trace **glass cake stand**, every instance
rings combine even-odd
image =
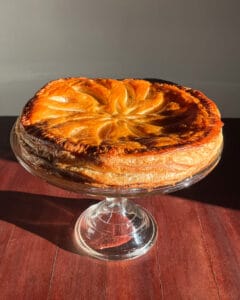
[[[23,167],[32,174],[37,176],[50,183],[61,188],[79,193],[86,197],[96,198],[102,200],[86,209],[79,217],[75,225],[74,232],[74,238],[78,248],[88,255],[103,260],[119,260],[136,258],[146,253],[153,245],[157,236],[157,228],[155,220],[148,211],[133,202],[131,199],[141,196],[149,196],[155,194],[172,192],[189,186],[197,182],[206,176],[219,163],[221,152],[212,163],[208,165],[205,169],[191,177],[184,180],[174,185],[162,186],[151,190],[140,188],[117,188],[111,187],[105,188],[101,188],[77,182],[54,174],[51,170],[45,169],[40,166],[37,158],[27,152],[19,140],[16,134],[14,125],[12,130],[10,139],[12,148],[15,155],[18,160]]]

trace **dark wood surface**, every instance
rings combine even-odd
[[[16,162],[9,145],[9,133],[15,117],[0,117],[0,288],[0,299],[119,299],[204,299],[240,299],[240,200],[238,188],[240,184],[238,175],[240,168],[240,119],[226,119],[224,128],[225,144],[222,160],[214,171],[205,179],[189,188],[170,195],[136,199],[136,202],[148,209],[154,216],[158,224],[159,233],[157,242],[148,254],[138,259],[124,262],[103,262],[78,254],[74,246],[72,235],[74,223],[81,212],[96,201],[56,188],[29,174]]]

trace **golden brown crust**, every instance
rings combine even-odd
[[[214,103],[199,91],[172,84],[151,82],[145,80],[131,79],[119,80],[105,79],[68,78],[50,82],[36,93],[34,97],[27,103],[20,118],[19,130],[21,139],[28,149],[58,170],[66,171],[94,184],[101,185],[139,186],[140,185],[153,187],[160,185],[173,184],[199,171],[212,161],[219,153],[222,143],[222,124],[219,111]]]

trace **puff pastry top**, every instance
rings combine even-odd
[[[25,107],[21,120],[27,131],[46,140],[50,140],[67,150],[81,153],[91,148],[107,151],[114,148],[118,151],[131,152],[158,151],[164,148],[199,142],[203,139],[209,138],[219,133],[222,124],[220,118],[219,112],[215,104],[200,92],[174,85],[157,83],[153,83],[143,80],[128,79],[122,80],[104,79],[70,78],[52,81],[39,91],[31,101]]]
[[[51,152],[51,162],[55,168],[75,173],[88,182],[92,182],[97,184],[134,186],[144,184],[148,186],[156,186],[160,184],[173,184],[186,176],[190,176],[201,169],[205,164],[215,157],[221,146],[222,140],[222,124],[217,106],[201,92],[174,84],[153,82],[137,79],[127,79],[121,80],[107,79],[67,78],[53,81],[49,83],[37,92],[35,96],[27,103],[20,118],[20,123],[24,130],[22,138],[35,154],[48,161],[48,156],[45,152]],[[180,163],[182,167],[173,167],[173,161],[191,156],[192,161],[190,169],[189,163]],[[145,179],[135,174],[153,171],[152,177],[148,175]],[[48,151],[45,145],[49,145]],[[107,177],[102,176],[103,172]],[[193,158],[197,154],[198,158]]]

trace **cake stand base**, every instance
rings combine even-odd
[[[79,247],[87,254],[96,258],[106,260],[115,260],[132,259],[140,256],[146,253],[153,245],[156,239],[157,233],[157,229],[156,224],[152,216],[146,210],[124,197],[107,197],[105,200],[93,205],[83,212],[76,222],[74,233],[78,248]]]

